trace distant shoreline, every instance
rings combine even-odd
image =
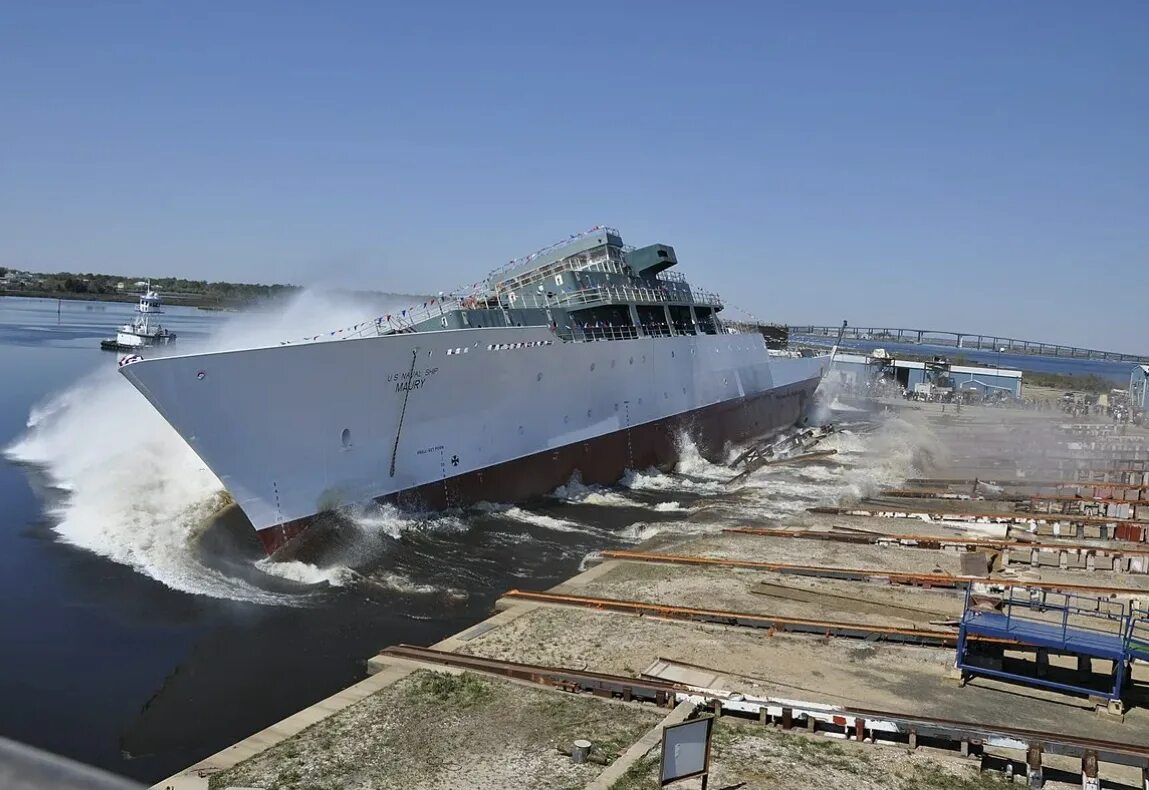
[[[0,297],[29,298],[60,300],[133,304],[138,301],[138,294],[130,293],[104,294],[18,290],[0,290]],[[228,302],[192,295],[185,297],[164,295],[167,306],[186,306],[206,310],[238,310],[246,305],[242,302]]]

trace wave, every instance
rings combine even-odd
[[[134,387],[118,374],[111,356],[109,363],[31,408],[25,433],[3,451],[8,458],[38,468],[59,496],[46,507],[54,531],[60,541],[128,566],[173,589],[187,593],[265,604],[291,603],[295,596],[269,590],[211,567],[198,550],[198,539],[229,500],[220,481]],[[305,292],[273,312],[231,315],[205,340],[181,342],[180,353],[277,344],[282,339],[323,327],[351,323],[373,313],[374,307],[342,297],[335,299],[313,292]],[[300,570],[289,568],[271,575],[283,576]]]

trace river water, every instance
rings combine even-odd
[[[519,506],[492,504],[422,518],[375,506],[349,512],[335,541],[307,561],[269,564],[232,530],[207,527],[220,500],[221,485],[116,371],[116,355],[98,350],[98,341],[130,316],[131,305],[0,298],[0,548],[0,733],[146,782],[156,781],[364,677],[365,659],[390,643],[429,644],[486,616],[497,596],[509,588],[544,589],[575,573],[590,551],[630,546],[663,530],[706,532],[734,524],[763,524],[848,494],[862,494],[911,474],[917,452],[931,443],[927,431],[891,417],[877,431],[836,433],[825,446],[840,453],[822,464],[757,471],[735,489],[723,485],[731,470],[705,462],[682,436],[683,460],[674,474],[635,470],[616,488],[589,488],[574,480],[539,502]],[[368,319],[379,306],[305,295],[275,312],[230,315],[171,306],[163,323],[178,332],[181,351],[294,338]]]

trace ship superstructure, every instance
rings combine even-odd
[[[282,546],[322,512],[374,498],[428,510],[485,501],[512,502],[544,494],[579,474],[587,483],[614,483],[628,469],[672,466],[678,458],[679,435],[689,433],[705,456],[718,457],[728,444],[771,432],[798,421],[826,366],[826,357],[799,357],[768,351],[763,335],[728,332],[719,317],[723,304],[717,296],[693,288],[672,268],[678,263],[673,247],[663,244],[629,249],[616,230],[600,226],[504,266],[465,293],[437,296],[416,309],[404,310],[323,335],[270,347],[134,361],[120,368],[219,477],[252,522],[269,553]]]

